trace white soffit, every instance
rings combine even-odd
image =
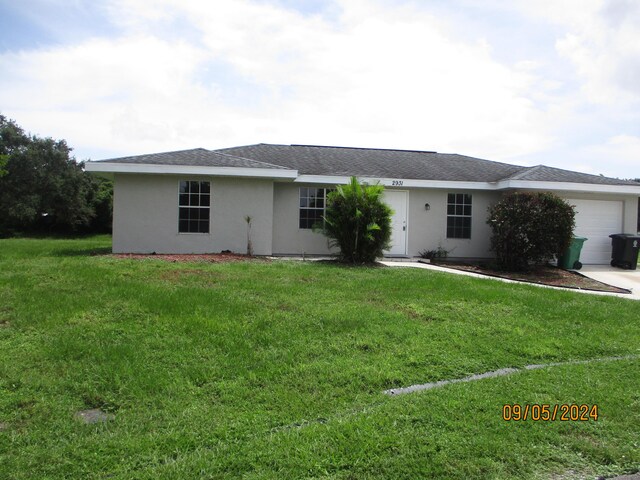
[[[101,162],[85,162],[85,170],[89,172],[104,173],[174,174],[179,175],[198,175],[265,178],[293,180],[297,183],[324,184],[347,184],[350,180],[350,176],[314,175],[299,175],[297,170],[287,169],[250,168],[234,167],[218,167],[183,165],[117,163]],[[374,184],[378,183],[386,187],[420,188],[498,191],[512,189],[602,193],[636,195],[640,195],[640,186],[628,185],[614,185],[562,182],[525,181],[521,180],[506,180],[495,182],[450,181],[391,178],[358,177],[359,181]]]
[[[120,163],[100,162],[85,162],[85,170],[89,172],[122,173],[161,174],[194,175],[224,176],[237,177],[281,178],[284,179],[296,179],[299,173],[295,170],[281,169],[229,167],[199,166],[180,165]]]
[[[628,185],[615,185],[565,182],[521,181],[523,180],[506,180],[498,182],[496,190],[509,189],[555,190],[557,191],[574,192],[609,193],[621,194],[640,195],[640,186]]]
[[[425,188],[435,188],[446,189],[448,188],[478,190],[495,190],[492,184],[484,182],[451,181],[423,180],[396,178],[384,178],[366,177],[358,176],[358,181],[370,184],[380,184],[386,187]],[[294,182],[301,183],[324,184],[347,184],[350,180],[350,176],[311,175],[300,175]]]
[[[628,185],[616,185],[594,184],[562,182],[551,182],[507,180],[496,182],[441,181],[435,180],[423,180],[396,178],[357,177],[359,181],[371,184],[378,183],[386,187],[425,188],[444,189],[458,189],[498,191],[512,189],[557,191],[570,192],[583,192],[640,195],[640,186]],[[347,176],[313,175],[301,175],[294,180],[298,183],[327,184],[347,184],[351,178]]]

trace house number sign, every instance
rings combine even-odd
[[[403,180],[392,180],[391,185],[394,186],[403,186]]]

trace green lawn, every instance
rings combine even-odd
[[[401,268],[348,268],[308,262],[171,263],[155,260],[134,261],[93,254],[109,251],[109,236],[77,240],[0,239],[0,479],[64,478],[147,479],[168,478],[575,478],[638,471],[640,460],[640,302]],[[505,367],[635,354],[636,359],[548,368],[396,397],[381,394],[385,389],[465,376]],[[501,417],[503,404],[598,404],[600,418],[590,422],[504,422]],[[75,411],[96,407],[115,414],[114,421],[88,426],[73,418]]]

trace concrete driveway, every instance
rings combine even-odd
[[[584,265],[579,272],[584,275],[595,280],[614,286],[631,290],[633,294],[625,296],[640,300],[640,270],[625,270],[605,265]]]

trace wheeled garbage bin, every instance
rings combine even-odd
[[[558,259],[558,267],[565,269],[574,269],[578,270],[582,267],[582,263],[579,260],[582,247],[587,238],[583,237],[573,237],[570,246],[562,253]]]
[[[638,259],[638,253],[640,245],[640,236],[632,234],[613,234],[609,236],[612,240],[612,255],[611,266],[613,266],[625,269],[636,270]]]

